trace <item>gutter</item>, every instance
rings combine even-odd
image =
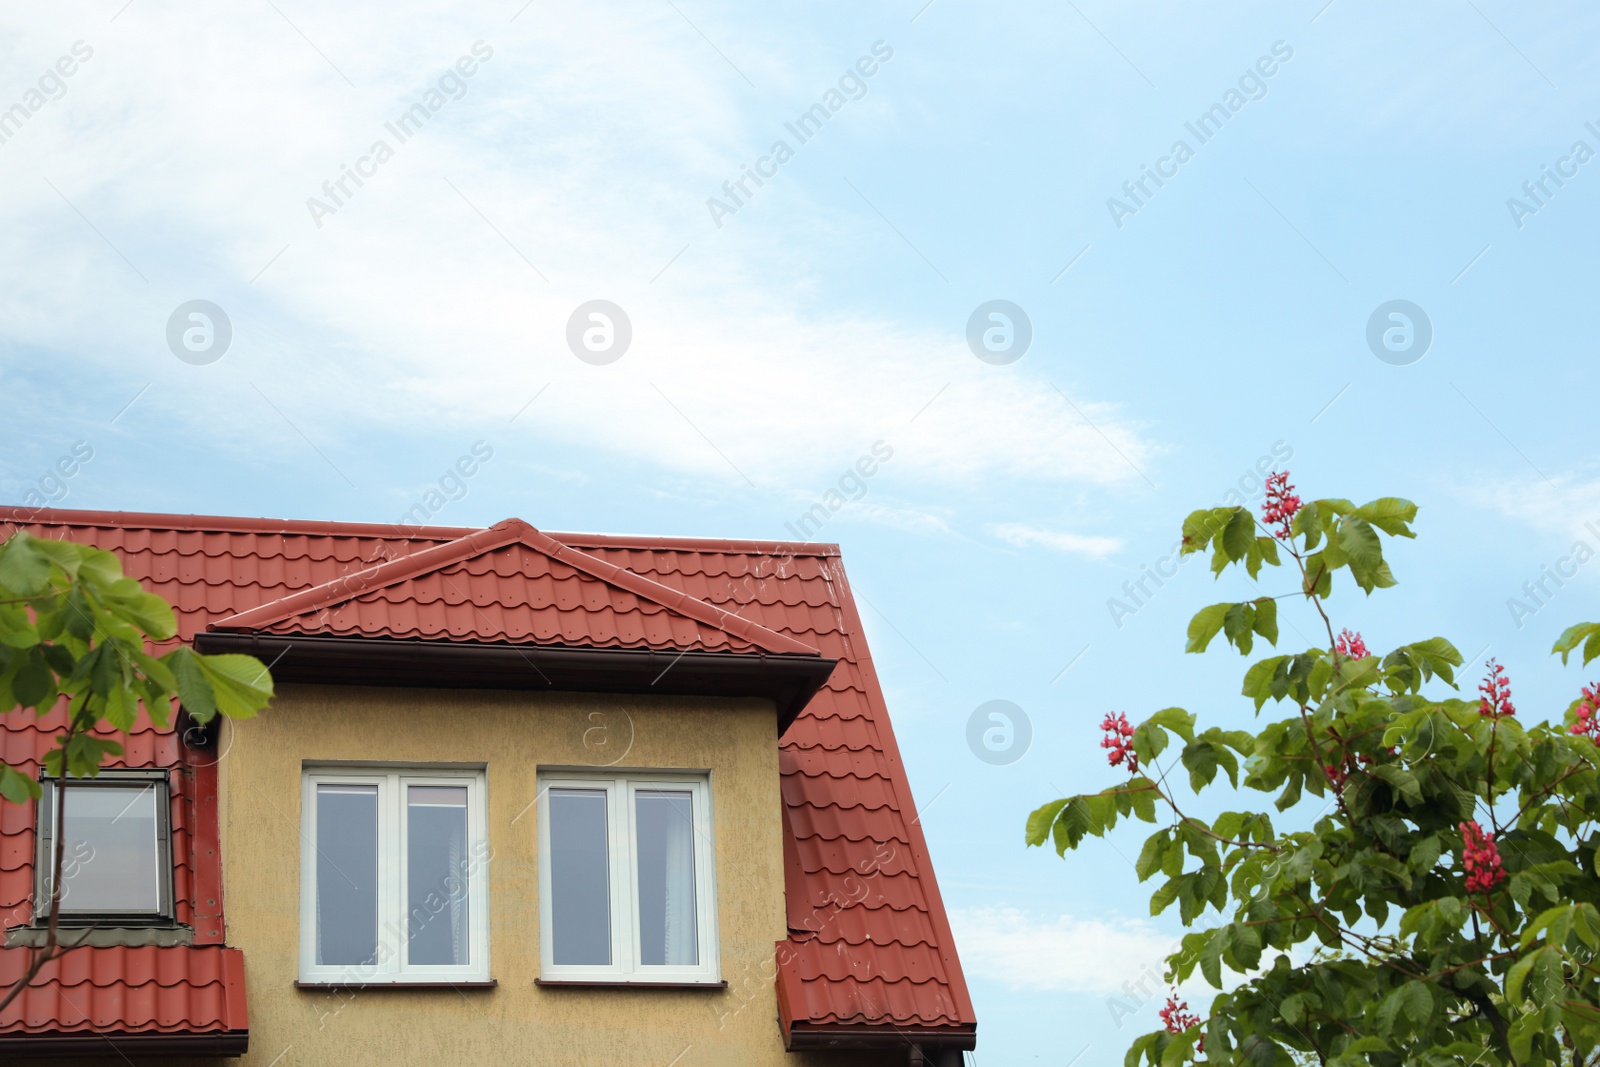
[[[880,1025],[809,1026],[794,1023],[786,1035],[786,1048],[790,1051],[814,1049],[874,1049],[904,1046],[916,1046],[924,1049],[973,1050],[976,1045],[976,1025],[972,1024],[960,1027],[928,1027]]]

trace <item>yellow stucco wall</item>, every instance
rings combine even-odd
[[[786,934],[775,710],[765,701],[283,685],[271,709],[224,736],[222,839],[228,943],[246,953],[251,1036],[249,1066],[511,1064],[611,1067],[904,1063],[905,1050],[864,1055],[786,1053],[782,1048],[771,976],[773,943]],[[297,990],[302,765],[334,760],[473,764],[487,766],[491,967],[498,988],[482,991],[384,989],[327,991]],[[721,968],[729,990],[535,987],[539,954],[536,768],[542,765],[608,765],[711,771]]]

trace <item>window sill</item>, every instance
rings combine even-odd
[[[295,988],[309,990],[332,990],[336,989],[357,990],[418,990],[485,990],[497,988],[498,983],[495,979],[452,982],[436,980],[364,982],[343,982],[327,980],[293,982]]]
[[[727,980],[707,981],[700,980],[678,981],[644,981],[620,979],[555,979],[537,978],[533,981],[536,986],[565,987],[671,989],[701,989],[724,990],[728,988]]]

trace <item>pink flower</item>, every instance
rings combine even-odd
[[[1197,1015],[1190,1011],[1186,1001],[1179,1001],[1175,988],[1169,995],[1165,1005],[1158,1013],[1166,1031],[1175,1034],[1184,1032],[1193,1027],[1200,1025],[1202,1020]],[[1204,1052],[1204,1037],[1202,1036],[1197,1045],[1197,1051]]]
[[[1273,533],[1280,541],[1289,539],[1291,521],[1302,505],[1301,499],[1293,494],[1294,486],[1288,483],[1289,472],[1284,471],[1268,475],[1266,481],[1266,500],[1263,506],[1262,515],[1263,524],[1270,526],[1276,523],[1279,528]]]
[[[1463,866],[1466,873],[1466,888],[1469,893],[1481,891],[1487,895],[1493,888],[1505,880],[1506,876],[1493,834],[1485,832],[1476,821],[1459,823],[1459,828],[1463,837]]]
[[[1361,659],[1368,656],[1369,652],[1360,633],[1345,628],[1337,638],[1335,644],[1335,650],[1343,657],[1354,659]]]
[[[1600,743],[1600,682],[1582,688],[1582,698],[1575,712],[1575,720],[1568,730],[1575,735],[1584,735]]]
[[[1111,766],[1117,766],[1125,763],[1130,774],[1138,773],[1137,756],[1132,747],[1131,740],[1134,730],[1123,713],[1114,715],[1108,713],[1104,718],[1100,727],[1105,734],[1099,746],[1108,750],[1108,761]]]
[[[1491,658],[1486,665],[1488,669],[1484,680],[1480,685],[1479,690],[1482,695],[1479,710],[1480,715],[1487,717],[1495,717],[1515,715],[1515,708],[1511,700],[1510,680],[1505,675],[1504,667]]]

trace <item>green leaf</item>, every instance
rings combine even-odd
[[[1162,1053],[1159,1067],[1181,1067],[1192,1058],[1195,1044],[1199,1036],[1198,1030],[1171,1035],[1170,1042]]]
[[[1169,837],[1166,830],[1152,835],[1146,840],[1135,866],[1137,875],[1140,881],[1144,881],[1161,868],[1169,843]]]
[[[229,718],[249,718],[266,706],[273,695],[272,680],[265,666],[255,657],[241,654],[201,655],[187,648],[177,648],[161,659],[172,671],[180,699],[188,713],[200,723],[207,722],[219,712]]]
[[[1367,773],[1388,782],[1410,804],[1420,804],[1422,800],[1422,790],[1416,774],[1399,763],[1379,762],[1367,767]]]
[[[1291,535],[1303,537],[1306,550],[1314,550],[1321,541],[1323,526],[1321,510],[1317,502],[1312,501],[1304,503],[1291,522]]]
[[[1303,785],[1303,775],[1295,774],[1288,778],[1285,787],[1280,794],[1274,801],[1275,808],[1280,811],[1285,811],[1297,804],[1301,798]]]
[[[75,578],[77,586],[93,588],[98,596],[103,596],[111,591],[115,583],[124,579],[120,560],[115,554],[107,550],[63,541],[52,543],[51,553],[55,562]],[[55,555],[57,547],[69,550],[63,555]]]
[[[1135,816],[1144,822],[1156,823],[1156,794],[1153,788],[1140,789],[1139,786],[1147,784],[1149,780],[1141,776],[1129,781],[1127,789],[1122,798],[1131,808]]]
[[[1543,1009],[1545,1025],[1552,1030],[1560,1022],[1560,1012],[1567,994],[1567,988],[1564,973],[1562,953],[1558,948],[1548,945],[1535,953],[1527,987],[1528,997]]]
[[[1275,646],[1277,642],[1279,633],[1277,622],[1277,605],[1274,599],[1263,596],[1255,601],[1256,612],[1253,627],[1256,633]]]
[[[0,796],[9,801],[20,804],[32,799],[37,799],[41,794],[41,787],[35,779],[16,770],[10,766],[0,765]]]
[[[1575,905],[1573,925],[1581,940],[1592,949],[1600,948],[1600,910],[1590,903],[1583,902]]]
[[[1221,956],[1228,943],[1230,927],[1223,927],[1211,932],[1200,957],[1200,968],[1207,981],[1214,987],[1220,989],[1222,985],[1221,976]]]
[[[1190,773],[1191,788],[1197,792],[1214,779],[1218,763],[1218,749],[1210,740],[1198,739],[1186,745],[1181,755],[1181,762]]]
[[[216,699],[209,680],[200,666],[200,655],[187,647],[180,647],[163,656],[161,660],[170,670],[174,678],[179,699],[189,714],[199,722],[207,722],[217,714],[218,709]]]
[[[1158,916],[1177,899],[1188,875],[1171,875],[1152,896],[1150,906],[1150,916]]]
[[[1367,521],[1358,517],[1352,516],[1344,519],[1339,528],[1338,545],[1351,564],[1370,568],[1382,562],[1382,545],[1377,533]]]
[[[1408,1017],[1419,1027],[1427,1023],[1433,1012],[1433,998],[1427,983],[1415,980],[1409,980],[1393,990],[1380,1004],[1377,1017],[1379,1025],[1385,1032],[1394,1033],[1400,1014]]]
[[[1581,642],[1584,646],[1583,653],[1583,666],[1600,655],[1600,623],[1584,623],[1570,626],[1559,636],[1552,649],[1552,653],[1561,653],[1563,666],[1567,664],[1569,655]]]
[[[116,730],[125,732],[132,729],[137,718],[138,706],[137,698],[130,688],[122,686],[114,686],[105,692],[103,714],[106,721]],[[166,724],[157,719],[158,727]]]
[[[1374,588],[1391,586],[1395,583],[1382,556],[1382,547],[1376,530],[1364,519],[1350,515],[1342,521],[1339,528],[1338,547],[1345,557],[1352,576],[1360,587],[1370,595]],[[1328,553],[1334,547],[1330,542]]]
[[[1255,526],[1253,516],[1247,509],[1241,507],[1235,509],[1222,533],[1222,546],[1229,560],[1235,562],[1244,558],[1252,547],[1255,537]]]
[[[1437,675],[1448,684],[1454,685],[1454,669],[1462,665],[1463,657],[1450,642],[1441,637],[1433,638],[1401,646],[1384,657],[1382,664],[1390,691],[1397,693],[1419,691],[1422,684]]]
[[[1181,707],[1167,707],[1155,713],[1145,720],[1144,725],[1160,726],[1177,734],[1186,741],[1194,739],[1195,716]]]
[[[1414,538],[1414,534],[1408,527],[1415,519],[1418,507],[1410,501],[1392,497],[1383,497],[1355,509],[1352,514],[1391,535]]]
[[[1060,812],[1069,802],[1069,798],[1062,798],[1048,803],[1040,807],[1029,815],[1026,826],[1025,839],[1028,846],[1041,846],[1049,836],[1051,828]]]
[[[1218,603],[1204,608],[1194,616],[1188,627],[1188,642],[1185,651],[1191,653],[1203,653],[1211,641],[1222,628],[1229,610],[1235,606],[1229,603]]]
[[[45,753],[44,761],[47,772],[53,776],[61,776],[65,764],[65,772],[77,777],[92,777],[98,775],[100,768],[106,757],[120,755],[123,751],[121,744],[85,734],[74,735],[65,746],[53,749]]]
[[[1520,1004],[1525,998],[1524,986],[1534,963],[1535,956],[1531,954],[1519,958],[1511,967],[1506,974],[1505,999],[1512,1004]]]
[[[1547,944],[1558,947],[1564,945],[1572,929],[1575,906],[1568,904],[1550,908],[1541,913],[1524,929],[1519,944],[1520,948],[1525,949],[1547,931]]]
[[[1105,830],[1104,820],[1097,817],[1091,802],[1094,798],[1080,795],[1069,799],[1053,828],[1054,842],[1058,855],[1063,855],[1070,848],[1076,848],[1086,835],[1100,836]]]
[[[1280,557],[1278,547],[1278,543],[1274,537],[1263,535],[1256,537],[1255,547],[1252,552],[1252,557],[1275,566],[1280,565]],[[1251,571],[1251,576],[1255,577],[1255,571]]]
[[[1226,527],[1236,509],[1228,507],[1195,510],[1183,521],[1181,553],[1185,555],[1204,550],[1211,543],[1213,538]]]
[[[19,532],[0,547],[0,588],[24,596],[32,596],[45,591],[50,573],[50,558],[37,548],[38,540],[23,532]]]
[[[1516,1017],[1509,1028],[1508,1034],[1510,1050],[1518,1063],[1529,1063],[1532,1059],[1532,1043],[1534,1038],[1543,1032],[1542,1020],[1538,1014],[1530,1012]]]
[[[1447,896],[1428,901],[1407,909],[1400,921],[1399,930],[1402,937],[1414,936],[1420,938],[1423,943],[1431,945],[1452,934],[1466,922],[1468,914],[1457,897]]]
[[[1160,1032],[1151,1032],[1136,1038],[1126,1054],[1124,1060],[1124,1067],[1140,1067],[1142,1061],[1160,1035]]]
[[[21,660],[12,679],[11,686],[13,697],[18,705],[25,708],[32,707],[42,710],[54,701],[57,690],[55,677],[42,650],[35,646]]]
[[[1242,690],[1242,694],[1253,699],[1258,712],[1268,699],[1281,700],[1286,693],[1286,688],[1281,692],[1273,685],[1279,675],[1287,675],[1288,654],[1264,659],[1253,664],[1246,672]]]
[[[113,614],[131,623],[153,640],[160,641],[170,639],[177,631],[175,615],[170,605],[159,596],[143,591],[133,579],[122,578],[113,584],[113,588],[104,599],[107,609]]]
[[[1259,965],[1262,949],[1261,938],[1257,928],[1240,922],[1235,922],[1229,928],[1229,946],[1234,958],[1235,969],[1242,972],[1253,970]]]
[[[40,639],[37,627],[31,622],[26,605],[20,604],[0,604],[0,646],[22,649],[33,647],[39,643]]]
[[[1224,632],[1229,643],[1235,645],[1243,655],[1248,655],[1252,646],[1252,638],[1256,612],[1252,602],[1241,602],[1230,606],[1224,616]]]

